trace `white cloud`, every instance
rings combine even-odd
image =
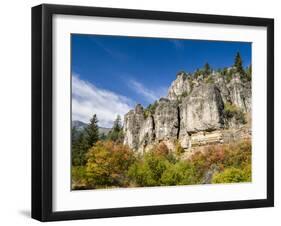
[[[133,107],[133,102],[128,98],[107,90],[101,89],[86,81],[80,79],[78,75],[74,74],[72,77],[72,120],[79,120],[88,123],[93,114],[97,115],[99,122],[99,126],[110,128],[114,120],[118,114],[122,116],[128,112]]]
[[[129,87],[137,93],[145,98],[146,102],[151,103],[160,98],[166,96],[167,90],[167,88],[163,87],[152,90],[147,88],[141,83],[135,80],[130,80],[128,84]]]

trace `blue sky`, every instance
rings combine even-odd
[[[172,82],[176,77],[177,72],[184,70],[188,72],[192,72],[201,67],[207,62],[215,69],[232,66],[236,54],[239,50],[245,67],[251,63],[251,43],[235,42],[208,41],[204,40],[189,40],[150,38],[94,35],[88,35],[72,34],[71,38],[72,60],[72,69],[73,85],[72,89],[73,95],[72,101],[73,109],[73,120],[79,120],[87,122],[93,113],[98,115],[100,126],[110,127],[117,114],[123,115],[137,103],[140,103],[145,106],[162,96],[166,96],[168,88]]]

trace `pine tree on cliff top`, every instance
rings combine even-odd
[[[204,76],[206,76],[210,74],[211,72],[211,68],[209,64],[210,63],[206,63],[204,66],[203,71]]]
[[[235,59],[234,65],[236,68],[237,72],[242,73],[240,74],[244,74],[243,64],[242,59],[239,52],[237,52]]]

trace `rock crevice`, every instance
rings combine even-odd
[[[180,108],[181,107],[177,106],[177,118],[178,122],[177,131],[177,139],[179,139],[180,133],[180,127],[181,121],[180,112]]]

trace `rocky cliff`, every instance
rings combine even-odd
[[[194,147],[214,143],[219,143],[228,142],[232,139],[249,138],[251,135],[250,125],[251,115],[251,81],[247,80],[240,74],[232,69],[228,76],[218,72],[213,72],[209,74],[194,75],[180,72],[172,83],[170,87],[166,98],[162,98],[146,109],[139,104],[124,116],[124,143],[133,149],[142,152],[157,143],[164,142],[172,151],[176,142],[180,142],[181,146],[186,150],[190,150]]]

